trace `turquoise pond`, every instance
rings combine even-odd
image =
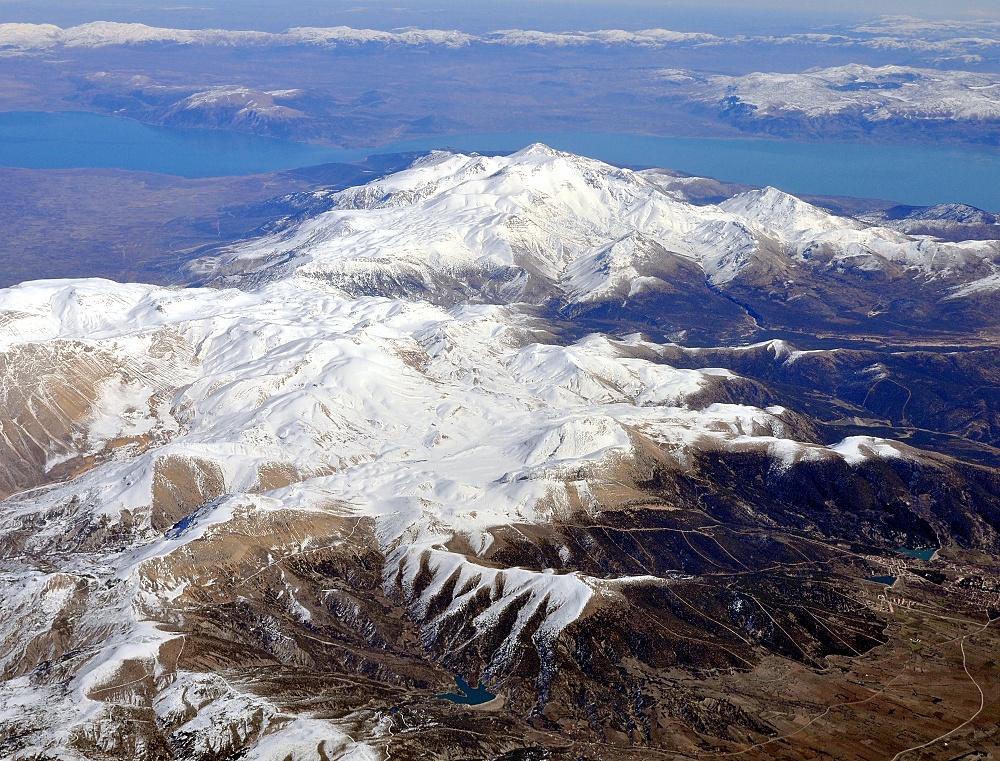
[[[883,198],[916,205],[950,202],[967,203],[991,211],[1000,211],[1000,150],[842,143],[802,143],[770,140],[661,138],[612,133],[560,132],[481,133],[401,141],[366,150],[340,150],[231,132],[152,127],[128,120],[77,112],[0,112],[0,165],[36,168],[104,167],[198,177],[253,174],[326,163],[356,161],[372,154],[430,150],[449,147],[467,151],[508,152],[536,142],[621,165],[669,167],[689,173],[756,185],[771,185],[794,193]]]
[[[923,560],[924,561],[930,561],[938,550],[937,548],[909,549],[900,549],[900,554],[907,558]]]
[[[469,705],[480,705],[488,702],[496,698],[496,695],[490,692],[481,684],[474,688],[470,686],[467,682],[460,677],[456,676],[454,677],[457,687],[457,692],[437,695],[436,697],[455,703]]]
[[[895,582],[898,577],[892,576],[874,576],[872,577],[868,577],[866,580],[877,583],[886,585],[891,587]]]

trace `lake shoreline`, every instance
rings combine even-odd
[[[682,138],[594,132],[511,132],[458,134],[402,140],[366,149],[331,149],[316,145],[219,130],[154,127],[132,120],[75,111],[49,112],[0,112],[0,165],[33,169],[114,169],[172,175],[195,179],[264,174],[336,163],[353,163],[375,156],[448,149],[484,153],[510,153],[536,142],[619,166],[668,168],[685,174],[756,186],[772,186],[796,195],[882,199],[917,206],[959,202],[993,212],[1000,211],[1000,151],[950,146],[773,140],[752,136],[744,138]]]

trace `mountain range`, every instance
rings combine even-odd
[[[772,188],[744,191],[712,204],[684,192],[699,182],[656,170],[630,171],[536,145],[506,157],[432,153],[402,171],[360,186],[293,199],[309,211],[274,220],[265,234],[189,263],[192,287],[173,288],[90,279],[26,282],[0,292],[0,755],[13,759],[69,759],[710,758],[902,758],[923,744],[962,759],[998,744],[994,621],[1000,616],[996,571],[1000,549],[999,242],[918,236],[835,214]],[[445,701],[454,676],[488,688],[490,701],[471,707]]]
[[[832,140],[996,145],[999,133],[995,93],[1000,49],[993,22],[940,23],[886,17],[867,24],[820,27],[790,34],[725,34],[661,28],[546,31],[505,27],[482,33],[430,28],[295,27],[278,32],[243,29],[183,29],[97,20],[66,28],[50,24],[0,23],[0,67],[9,84],[0,93],[0,106],[7,110],[85,111],[114,115],[161,126],[225,129],[340,147],[382,146],[403,138],[486,132],[553,132],[573,130],[682,137],[738,137],[745,133],[773,135],[797,141]]]

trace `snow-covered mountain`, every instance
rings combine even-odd
[[[758,71],[734,76],[679,69],[665,69],[657,72],[658,92],[665,96],[683,100],[746,131],[804,139],[856,139],[860,137],[896,142],[928,136],[995,145],[1000,114],[1000,77],[994,73],[896,65],[870,66],[859,62],[798,72]],[[883,40],[887,49],[904,49],[910,42]]]
[[[208,125],[259,125],[263,123],[280,122],[305,118],[305,114],[287,104],[303,94],[297,90],[262,91],[244,87],[217,87],[197,92],[181,100],[166,110],[163,116],[164,121],[177,125],[192,124],[204,127]]]
[[[300,622],[309,623],[321,604],[278,568],[283,559],[327,553],[359,532],[387,558],[381,581],[432,639],[454,619],[467,616],[472,635],[498,639],[482,677],[497,681],[527,638],[546,656],[562,629],[581,615],[594,596],[608,596],[633,579],[499,567],[488,556],[496,526],[541,525],[604,500],[647,448],[657,448],[683,469],[696,450],[763,452],[785,467],[802,460],[906,455],[906,449],[886,442],[849,440],[831,448],[788,439],[784,409],[709,402],[720,384],[740,382],[725,370],[677,370],[655,360],[657,346],[593,337],[567,347],[536,342],[532,323],[499,306],[442,307],[377,297],[346,298],[305,279],[283,279],[254,291],[168,290],[95,281],[32,283],[2,292],[5,390],[20,395],[17,416],[3,420],[8,441],[27,451],[4,450],[5,466],[28,460],[8,478],[8,496],[0,518],[5,562],[2,701],[6,726],[34,716],[45,730],[25,747],[55,753],[123,702],[141,709],[179,737],[242,699],[237,688],[216,685],[195,714],[173,707],[201,678],[175,662],[187,636],[174,631],[184,608],[218,591],[224,600],[250,578],[280,577],[281,604]],[[262,745],[294,738],[300,726],[275,720],[240,738],[265,759]],[[516,603],[524,606],[516,622],[496,631],[502,613]],[[77,610],[71,634],[56,635],[60,619]],[[333,723],[316,736],[333,743],[345,730]],[[59,661],[59,679],[39,676],[38,667]],[[441,608],[442,585],[457,579],[451,601]]]
[[[1000,246],[994,241],[951,243],[913,237],[839,217],[772,188],[740,194],[717,206],[693,206],[680,193],[662,189],[663,176],[655,172],[634,172],[535,145],[508,157],[487,157],[435,152],[411,169],[372,184],[330,195],[331,210],[281,233],[240,246],[224,256],[196,261],[192,269],[205,278],[233,275],[268,280],[292,275],[330,283],[353,293],[395,293],[431,297],[449,303],[472,296],[498,302],[558,300],[562,305],[623,299],[668,289],[671,285],[663,269],[674,255],[699,265],[712,286],[756,278],[760,272],[798,270],[805,279],[816,269],[854,269],[867,272],[901,269],[910,279],[961,279],[995,268]]]
[[[929,207],[916,207],[900,205],[882,209],[871,210],[858,215],[858,219],[867,223],[893,229],[911,235],[930,235],[943,239],[955,240],[984,239],[1000,239],[1000,217],[996,215],[971,206],[960,204],[937,204]]]
[[[869,121],[882,121],[895,118],[944,119],[968,120],[1000,118],[1000,101],[997,97],[1000,80],[996,74],[961,71],[945,71],[899,66],[874,67],[856,64],[796,73],[759,72],[739,77],[720,76],[703,78],[687,72],[691,84],[698,78],[702,83],[704,97],[722,101],[726,99],[752,109],[759,118],[784,115],[823,116],[845,113],[859,114]],[[667,71],[662,74],[669,81],[684,81],[685,72]]]
[[[299,45],[326,47],[370,45],[435,46],[454,49],[477,45],[568,47],[587,45],[661,47],[672,45],[693,45],[720,40],[715,35],[659,29],[635,31],[605,30],[558,33],[516,29],[506,29],[479,35],[453,30],[407,28],[392,30],[360,29],[345,26],[331,27],[295,27],[281,33],[219,29],[179,29],[148,26],[144,24],[96,21],[68,28],[48,24],[0,23],[0,54],[12,55],[51,50],[57,48],[95,48],[159,44],[254,48]]]
[[[721,367],[678,368],[678,347],[635,336],[596,334],[562,342],[542,307],[628,301],[696,288],[758,282],[766,271],[806,278],[814,271],[902,272],[911,282],[957,281],[994,265],[996,243],[941,244],[835,217],[773,189],[745,193],[717,206],[697,207],[661,187],[656,173],[631,172],[535,145],[508,158],[434,154],[398,175],[328,196],[330,211],[196,265],[202,277],[228,287],[175,289],[92,280],[31,282],[0,292],[0,574],[0,747],[8,758],[389,758],[410,727],[398,708],[447,689],[446,668],[473,673],[499,692],[514,717],[538,715],[565,687],[566,642],[614,610],[643,610],[632,590],[653,595],[713,568],[696,545],[712,526],[671,527],[717,505],[775,531],[791,522],[821,536],[835,529],[883,546],[931,540],[951,524],[924,515],[926,480],[957,479],[948,460],[884,438],[851,435],[824,444],[807,416],[778,403],[770,389]],[[728,591],[731,614],[749,632],[728,645],[731,628],[694,635],[710,644],[678,650],[678,659],[739,663],[785,648],[772,629],[747,622]],[[646,546],[647,561],[599,537],[620,512],[630,530],[675,532],[690,549]],[[791,485],[816,472],[846,489],[789,518]],[[717,545],[736,569],[792,552],[754,540],[750,551],[735,541]],[[735,498],[723,467],[750,469],[779,496]],[[972,510],[970,497],[953,508],[984,546],[995,540],[991,524]],[[817,635],[786,622],[804,659],[823,649]],[[779,364],[800,362],[801,354],[780,341],[757,346]]]
[[[780,35],[729,35],[655,28],[639,30],[612,29],[552,31],[508,28],[477,34],[451,29],[426,29],[410,27],[389,30],[348,27],[294,27],[282,32],[221,29],[182,29],[134,23],[95,21],[65,28],[52,24],[0,23],[0,55],[23,55],[62,49],[81,49],[164,44],[189,46],[255,48],[300,45],[329,48],[368,45],[403,46],[430,46],[459,50],[473,45],[554,48],[573,48],[582,46],[627,47],[650,49],[733,46],[742,47],[794,46],[904,52],[926,56],[952,56],[973,62],[985,55],[995,55],[998,44],[994,24],[988,20],[965,24],[887,17],[880,22],[832,32],[809,32]]]

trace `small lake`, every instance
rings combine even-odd
[[[895,582],[898,577],[892,576],[874,576],[866,579],[868,581],[886,585],[891,587]]]
[[[938,548],[910,549],[904,549],[906,548],[900,550],[900,554],[911,559],[917,559],[925,561],[930,561],[938,550]]]
[[[436,696],[441,699],[447,700],[454,703],[468,705],[480,705],[488,702],[496,698],[496,695],[490,692],[481,684],[473,689],[467,682],[460,677],[456,676],[454,677],[457,687],[457,692],[441,694]]]
[[[693,174],[756,185],[770,185],[795,193],[881,198],[917,205],[951,202],[967,203],[991,211],[1000,211],[1000,150],[840,143],[800,143],[770,140],[662,138],[612,133],[564,132],[477,133],[400,141],[367,150],[340,150],[231,132],[152,127],[125,119],[78,112],[0,112],[0,165],[36,168],[104,167],[195,177],[254,174],[326,163],[359,161],[369,155],[449,148],[483,152],[510,152],[536,142],[620,165],[668,167]]]

